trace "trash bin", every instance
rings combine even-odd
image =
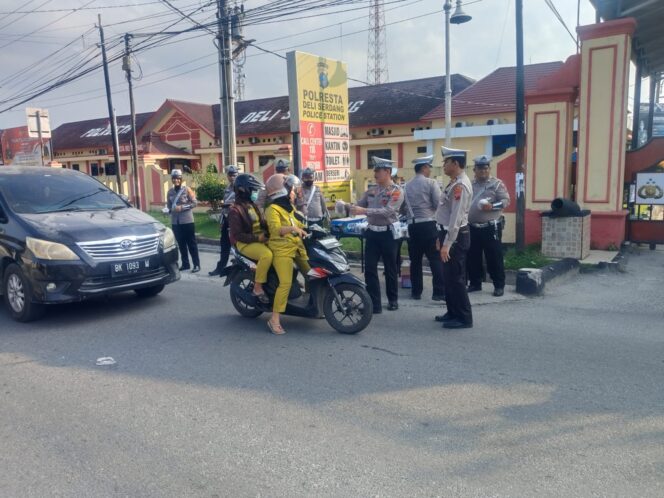
[[[553,258],[573,258],[581,260],[588,256],[590,249],[590,211],[581,209],[577,203],[569,199],[557,198],[551,202],[551,210],[541,213],[542,219],[542,255]]]

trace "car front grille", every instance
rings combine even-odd
[[[159,234],[153,234],[149,235],[120,237],[98,241],[77,242],[77,245],[90,257],[97,262],[117,261],[157,254],[160,242],[160,238]]]

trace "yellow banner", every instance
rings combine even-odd
[[[352,180],[346,180],[348,181],[337,182],[319,183],[317,184],[323,193],[328,209],[334,209],[334,206],[337,200],[342,200],[346,202],[352,202],[351,198],[353,189],[352,184]]]

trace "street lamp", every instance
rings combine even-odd
[[[451,101],[452,93],[450,67],[450,38],[449,34],[450,24],[460,24],[468,22],[473,18],[469,15],[464,13],[461,7],[461,0],[456,0],[456,11],[450,16],[452,5],[452,0],[446,0],[444,5],[445,19],[445,33],[446,71],[445,94],[445,143],[446,147],[450,147],[451,143]]]

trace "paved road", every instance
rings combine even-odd
[[[264,319],[246,320],[235,315],[218,280],[189,275],[153,300],[138,301],[131,294],[52,310],[44,321],[27,325],[15,324],[0,310],[0,496],[177,496],[663,496],[664,492],[664,334],[661,289],[664,276],[664,251],[643,251],[631,257],[626,274],[600,273],[580,276],[549,290],[547,298],[493,302],[475,307],[475,329],[445,332],[430,321],[436,309],[424,301],[414,305],[403,300],[402,310],[377,316],[369,329],[354,337],[333,333],[324,322],[287,318],[288,335],[277,337],[267,334]],[[113,368],[94,366],[96,357],[113,356],[119,364]]]

